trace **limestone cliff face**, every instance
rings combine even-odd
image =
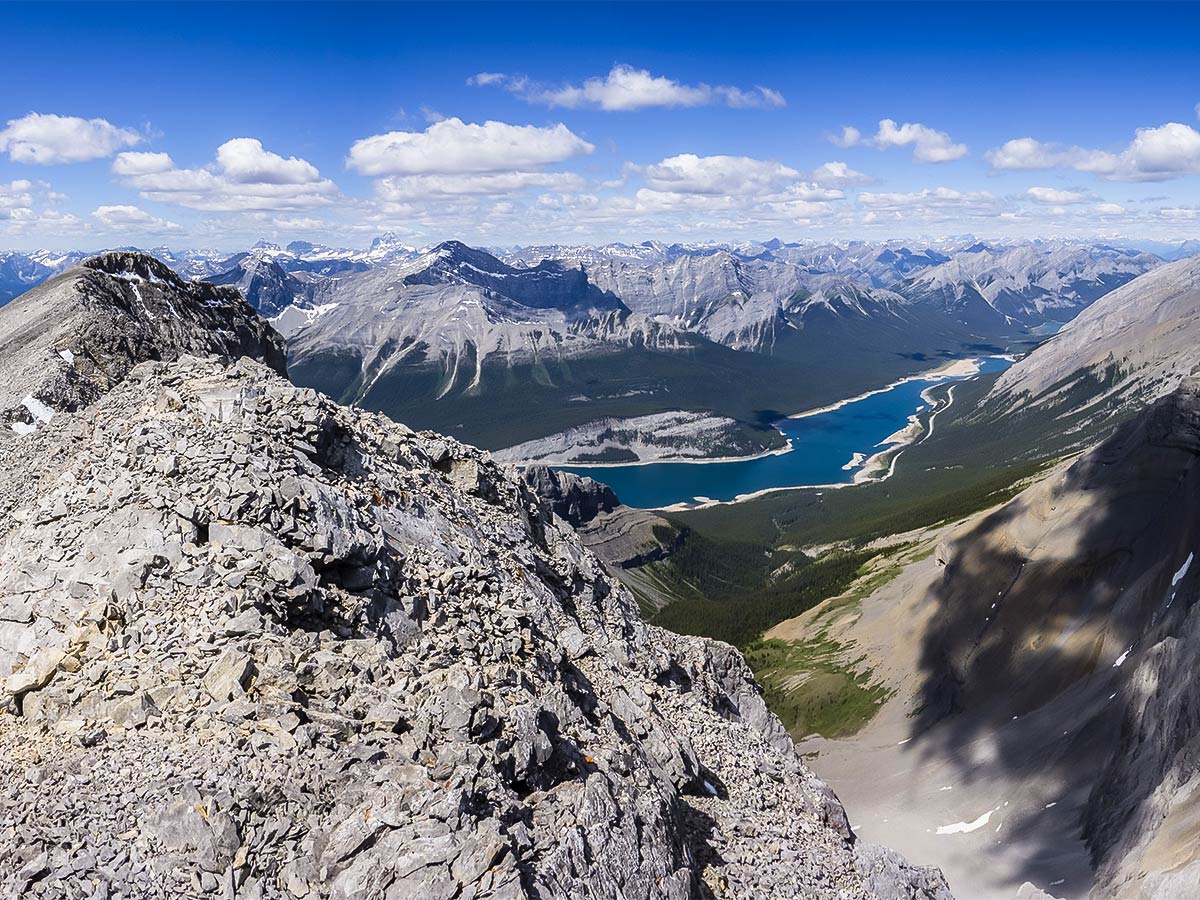
[[[28,433],[0,435],[0,795],[0,888],[18,896],[74,896],[70,883],[128,897],[190,894],[259,897],[401,898],[645,898],[736,897],[949,898],[940,875],[853,841],[839,802],[802,762],[733,648],[646,626],[628,592],[610,577],[561,519],[548,514],[515,472],[452,440],[339,405],[288,383],[267,365],[225,354],[140,363],[75,411],[60,411]],[[270,335],[250,318],[246,334]]]
[[[619,505],[619,501],[612,489],[590,478],[557,471],[543,465],[528,466],[524,472],[524,480],[552,511],[577,528],[594,519],[602,513],[613,511]]]

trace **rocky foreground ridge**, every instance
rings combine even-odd
[[[0,433],[0,889],[17,897],[565,898],[949,898],[938,872],[910,867],[891,851],[855,844],[838,800],[803,764],[734,649],[643,624],[631,597],[515,474],[472,448],[334,403],[250,359],[187,355],[194,337],[169,327],[152,360],[133,366],[87,402],[33,394],[53,415]],[[175,285],[155,287],[187,320],[200,296]],[[63,337],[61,362],[91,358],[85,334]],[[0,334],[10,313],[49,314],[20,299],[0,312]],[[78,269],[68,287],[101,304]],[[26,354],[12,369],[32,378],[38,368]],[[141,257],[104,264],[140,273]]]

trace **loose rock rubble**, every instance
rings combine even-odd
[[[910,867],[889,851],[855,845],[839,802],[800,760],[734,649],[644,625],[630,596],[515,474],[473,449],[296,388],[258,362],[186,357],[142,364],[88,409],[58,416],[32,434],[0,438],[0,874],[0,890],[13,897],[181,897],[472,900],[476,898],[949,898],[939,873]]]

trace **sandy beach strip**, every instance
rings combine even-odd
[[[993,357],[977,357],[965,359],[954,360],[935,369],[902,378],[880,388],[868,391],[856,396],[842,400],[826,406],[793,414],[787,417],[793,419],[804,418],[832,411],[864,399],[889,391],[898,386],[916,381],[931,381],[938,382],[953,378],[965,378],[978,374],[982,367],[984,359]],[[997,358],[1008,358],[1007,356],[993,355]]]

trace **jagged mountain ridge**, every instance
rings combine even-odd
[[[312,317],[293,334],[291,356],[301,371],[338,355],[359,367],[357,391],[345,397],[358,402],[395,366],[412,364],[434,370],[441,385],[437,397],[479,387],[488,358],[495,355],[509,363],[604,353],[607,344],[673,346],[688,342],[688,337],[632,314],[616,297],[599,289],[580,271],[550,261],[533,268],[514,269],[485,253],[450,241],[409,262],[342,277],[316,286],[311,299]]]
[[[52,254],[45,252],[23,253],[15,251],[0,252],[0,306],[41,283],[71,265],[75,264],[83,258],[83,254]]]
[[[544,260],[536,266],[517,269],[502,262],[489,253],[471,248],[459,241],[447,241],[408,263],[392,268],[393,273],[402,277],[404,285],[461,285],[479,288],[488,293],[506,298],[531,309],[554,309],[566,313],[569,319],[583,319],[601,312],[626,312],[619,298],[590,281],[584,273],[551,260]]]
[[[838,242],[805,241],[791,242],[773,239],[765,242],[729,243],[669,244],[659,241],[646,241],[635,245],[614,243],[597,246],[555,244],[496,250],[496,255],[515,265],[535,264],[544,259],[557,259],[586,267],[611,262],[650,265],[672,262],[687,257],[703,257],[727,252],[742,261],[777,261],[793,264],[815,274],[836,274],[854,278],[874,287],[888,287],[913,271],[949,260],[947,253],[960,252],[967,245],[963,240],[945,242],[942,250],[926,247],[911,247],[901,241],[866,242],[862,241]]]
[[[916,301],[891,291],[775,259],[744,259],[729,251],[682,254],[666,262],[606,262],[568,266],[553,260],[515,267],[457,242],[448,242],[412,260],[318,282],[305,306],[294,305],[275,320],[290,336],[295,377],[334,396],[500,449],[602,420],[688,409],[734,419],[738,430],[761,430],[771,410],[791,412],[820,405],[928,367],[929,361],[987,350],[998,353],[1014,341],[1031,341],[1030,326],[1001,315],[982,298],[975,304],[984,314],[965,316],[939,302]],[[543,418],[526,420],[518,415],[523,391],[533,391]],[[1012,259],[1044,263],[1053,250],[1040,248]],[[751,436],[752,452],[773,446],[770,435]],[[769,393],[750,398],[744,386],[768,383]],[[888,248],[893,264],[912,257]],[[991,251],[981,247],[963,250],[980,259]],[[840,394],[821,393],[823,384],[843,388]],[[698,392],[695,379],[717,388]],[[431,406],[415,408],[423,397]]]
[[[280,336],[260,319],[235,290],[186,281],[151,256],[126,252],[113,252],[90,258],[0,308],[0,429],[32,430],[56,411],[70,411],[87,405],[119,381],[138,362],[149,359],[173,359],[184,353],[209,353],[232,357],[248,355],[261,359],[281,373],[286,373],[285,347]]]
[[[242,255],[229,270],[205,278],[209,283],[236,287],[247,302],[267,318],[277,317],[293,306],[309,306],[318,281],[303,270],[290,272],[270,255],[252,252]]]
[[[607,898],[681,900],[709,891],[854,900],[950,897],[937,872],[911,868],[891,852],[854,843],[837,799],[807,770],[732,648],[645,626],[629,593],[610,580],[561,519],[541,507],[519,478],[472,449],[295,388],[260,362],[185,357],[135,366],[89,406],[56,416],[31,434],[0,434],[0,747],[1,885],[15,895],[46,892],[64,870],[126,897],[154,896],[166,887],[205,894],[225,885],[252,895],[310,894],[335,898]],[[174,281],[164,286],[182,322],[208,315],[202,296]],[[107,261],[108,275],[158,272],[147,257]],[[97,304],[124,299],[97,288]]]
[[[832,275],[812,275],[795,266],[758,260],[744,261],[730,253],[723,251],[704,256],[686,256],[654,266],[613,262],[585,266],[589,279],[622,299],[633,310],[741,351],[772,352],[785,329],[802,330],[807,314],[813,310],[850,318],[894,317],[901,313],[905,298]]]
[[[683,410],[731,417],[754,452],[774,446],[775,437],[762,429],[773,414],[817,406],[929,367],[930,361],[981,350],[996,352],[1024,340],[1053,308],[1046,291],[1067,285],[1053,259],[1072,260],[1071,299],[1060,300],[1074,311],[1084,282],[1093,293],[1105,288],[1084,271],[1094,254],[1106,267],[1148,265],[1154,258],[1060,243],[1005,249],[958,241],[919,250],[896,244],[799,245],[779,241],[729,247],[643,244],[644,260],[619,262],[617,253],[602,263],[567,264],[550,260],[512,265],[455,241],[418,254],[385,235],[364,255],[298,242],[282,247],[265,243],[234,257],[214,280],[235,285],[292,339],[296,377],[347,402],[356,402],[499,449],[596,421]],[[1005,259],[1006,283],[1038,284],[1037,312],[1019,319],[1003,314],[974,288],[956,299],[915,299],[872,284],[931,265],[928,273],[960,262]],[[519,391],[531,390],[550,417],[535,420],[520,416]],[[750,383],[769,384],[769,393],[751,397]],[[715,392],[698,390],[697,383],[720,385]],[[748,359],[747,354],[778,357],[770,361]],[[444,407],[427,413],[421,403]]]
[[[418,251],[389,233],[375,238],[365,250],[340,249],[304,241],[293,241],[283,247],[262,240],[248,250],[234,253],[208,249],[174,249],[164,246],[151,248],[117,247],[112,250],[144,252],[158,259],[186,279],[209,280],[237,269],[244,262],[271,261],[287,273],[307,273],[314,277],[329,276],[345,271],[359,271],[377,265],[386,265],[417,256]],[[0,251],[0,305],[51,277],[102,251],[62,251],[38,250],[34,251]],[[235,276],[225,283],[237,282],[240,276]]]
[[[924,271],[956,259],[964,260],[983,251],[998,257],[1024,249],[1042,256],[1083,251],[1100,257],[1137,254],[1105,245],[1064,242],[1023,242],[989,245],[956,238],[925,246],[900,241],[784,242],[777,239],[760,243],[668,244],[651,240],[640,244],[574,245],[544,245],[493,251],[493,255],[517,267],[535,266],[544,260],[560,261],[574,267],[614,263],[656,265],[690,257],[701,258],[726,253],[741,261],[787,264],[809,274],[842,275],[868,287],[892,288]],[[363,250],[336,248],[305,241],[293,241],[284,246],[263,241],[246,251],[235,253],[196,249],[174,251],[164,246],[147,250],[186,278],[207,278],[231,270],[246,256],[272,260],[287,272],[304,272],[326,276],[408,261],[424,253],[389,233],[377,237]],[[7,285],[0,276],[0,291],[17,292],[84,259],[85,253],[28,252],[6,251],[0,257],[11,270]],[[1165,252],[1172,257],[1187,250],[1184,244]],[[23,279],[12,273],[27,269]],[[1009,275],[1020,278],[1019,270]]]
[[[975,252],[963,252],[936,266],[929,267],[893,287],[914,302],[939,304],[967,319],[983,320],[992,315],[1007,323],[1030,327],[1066,322],[1100,297],[1161,264],[1161,260],[1152,254],[1097,246],[1086,248],[1075,245],[1021,246],[1006,248],[981,247]]]

